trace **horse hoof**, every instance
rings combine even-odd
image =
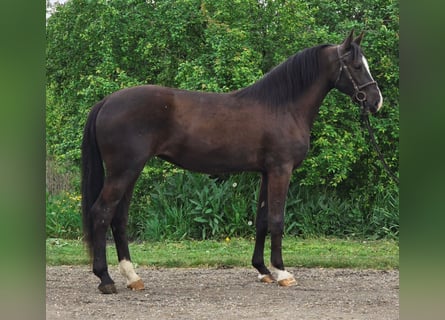
[[[290,278],[279,280],[278,283],[280,286],[286,287],[293,286],[297,284],[297,282],[294,277],[290,277]]]
[[[275,281],[271,274],[261,275],[260,273],[259,277],[260,281],[264,283],[274,283]]]
[[[103,293],[106,294],[118,293],[117,292],[116,288],[114,284],[107,284],[103,285],[99,285],[98,289]]]
[[[127,285],[127,288],[132,289],[130,290],[137,291],[144,290],[144,284],[142,280],[140,279],[132,283]]]

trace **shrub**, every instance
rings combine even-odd
[[[52,195],[47,192],[46,195],[46,236],[49,238],[55,238],[78,239],[82,236],[81,224],[80,201],[81,199],[79,194],[64,191],[56,195]]]
[[[398,239],[399,231],[398,187],[390,184],[387,189],[381,190],[374,187],[374,193],[370,192],[371,188],[357,188],[346,193],[334,188],[315,188],[299,187],[293,184],[289,193],[286,210],[285,221],[285,233],[308,237],[331,236],[343,238],[348,237],[366,239],[376,239],[383,238]]]
[[[253,224],[256,207],[255,198],[255,193],[258,181],[248,174],[235,175],[225,178],[209,176],[176,169],[173,173],[165,173],[163,178],[151,179],[148,173],[144,171],[138,181],[135,192],[139,197],[135,198],[130,208],[129,233],[131,238],[140,238],[151,240],[171,239],[178,240],[186,238],[195,239],[224,238],[228,236],[244,236],[253,234]]]

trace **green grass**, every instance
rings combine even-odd
[[[286,237],[283,240],[283,258],[287,267],[304,267],[393,269],[399,267],[399,248],[397,242],[388,240],[370,241],[363,241],[332,239],[305,239]],[[254,244],[254,240],[237,238],[226,241],[203,241],[155,242],[131,243],[130,248],[133,262],[137,265],[164,267],[211,267],[232,266],[249,267]],[[79,240],[47,239],[46,244],[46,261],[48,265],[84,265],[89,264],[89,258],[83,243]],[[114,245],[110,243],[107,248],[107,255],[109,264],[116,265],[117,261]],[[265,253],[265,261],[269,260],[270,250],[267,246]]]

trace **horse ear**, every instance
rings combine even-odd
[[[349,35],[343,42],[341,45],[341,48],[342,46],[344,52],[350,51],[352,40],[353,42],[354,30],[352,29]]]
[[[364,31],[362,31],[359,36],[354,39],[353,42],[357,44],[357,45],[361,45],[360,44],[362,40],[364,35]]]

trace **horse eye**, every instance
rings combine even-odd
[[[361,70],[362,66],[362,64],[355,64],[354,63],[353,68],[357,70]]]

